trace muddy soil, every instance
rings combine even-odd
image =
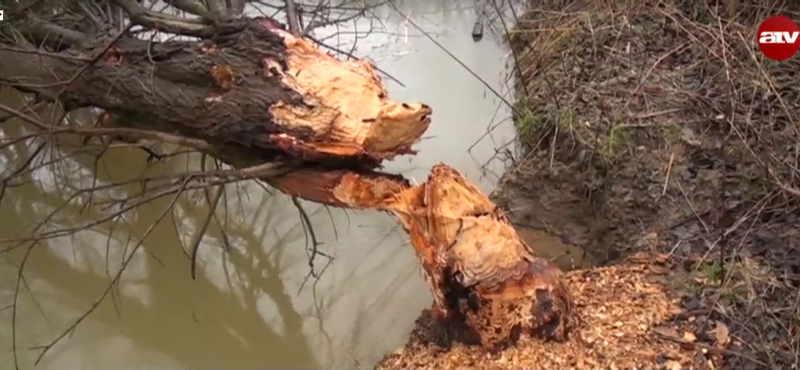
[[[718,6],[676,0],[644,3],[534,1],[508,38],[518,62],[516,121],[524,154],[506,174],[493,197],[519,229],[544,231],[570,245],[570,254],[586,252],[580,259],[607,265],[593,268],[578,263],[568,277],[586,326],[578,331],[592,343],[542,344],[528,341],[498,355],[484,354],[473,348],[435,349],[422,344],[415,333],[404,350],[381,361],[380,368],[423,367],[439,368],[598,367],[786,368],[798,365],[796,296],[800,270],[800,175],[797,155],[800,151],[800,90],[793,82],[800,73],[800,57],[777,63],[764,60],[752,41],[758,23],[779,11],[800,19],[797,9],[767,8],[756,2],[734,1]],[[642,252],[654,253],[662,267],[659,273],[633,266],[627,256]],[[630,329],[621,335],[613,331],[617,324]],[[424,314],[414,332],[425,331]],[[612,360],[614,352],[627,360]],[[604,279],[586,278],[600,273]]]

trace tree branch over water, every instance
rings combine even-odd
[[[259,180],[290,196],[310,237],[310,275],[315,275],[313,259],[322,253],[308,216],[297,198],[337,207],[379,210],[394,214],[408,231],[434,296],[436,312],[447,325],[472,327],[482,336],[480,343],[493,348],[506,340],[512,326],[490,304],[495,301],[510,305],[544,297],[555,302],[525,320],[521,327],[531,330],[547,325],[546,336],[564,339],[571,307],[557,268],[532,254],[497,208],[462,175],[443,165],[437,166],[427,183],[413,187],[401,176],[380,172],[383,161],[415,153],[413,148],[431,123],[432,109],[424,104],[392,101],[375,66],[367,60],[341,60],[323,50],[309,35],[316,28],[353,20],[366,14],[368,6],[343,5],[310,7],[292,1],[273,7],[288,14],[289,30],[272,16],[244,17],[245,1],[167,1],[167,9],[156,10],[131,0],[114,0],[100,5],[93,2],[57,2],[46,7],[23,1],[7,11],[17,16],[0,26],[0,83],[17,91],[27,102],[49,102],[47,109],[21,108],[2,103],[0,110],[19,119],[21,135],[3,138],[2,146],[22,150],[33,144],[36,148],[16,171],[1,174],[2,189],[37,181],[43,171],[57,173],[81,155],[91,154],[95,168],[104,154],[122,145],[144,149],[154,162],[186,149],[227,163],[227,168],[142,176],[111,183],[86,185],[68,174],[60,185],[72,193],[25,236],[2,241],[5,253],[48,240],[89,230],[163,197],[172,197],[170,205],[152,225],[158,224],[182,195],[204,194],[210,207],[189,246],[193,278],[199,245],[221,199],[223,185],[245,180]],[[75,206],[99,208],[103,216],[76,226],[52,228],[59,214]],[[133,256],[132,252],[97,302],[74,323],[78,326],[108,294]],[[476,295],[484,299],[482,306],[467,313],[459,302]],[[58,153],[70,149],[67,155],[36,162],[42,152]],[[56,343],[74,329],[74,325],[43,348],[38,360]],[[480,326],[485,314],[491,323],[505,325],[502,331]],[[498,248],[480,252],[483,235]],[[352,14],[335,19],[329,16],[334,7]],[[87,113],[91,120],[74,119]],[[24,262],[18,274],[22,280]],[[508,294],[496,294],[508,287]]]

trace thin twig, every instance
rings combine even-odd
[[[670,176],[671,170],[672,168],[675,155],[674,151],[672,152],[671,152],[669,161],[667,167],[666,174],[661,196],[667,195],[666,194],[668,187]]]
[[[516,115],[518,113],[515,107],[501,94],[493,87],[457,57],[454,55],[446,48],[442,45],[433,37],[397,8],[397,7],[392,0],[386,2],[410,24],[450,57],[475,78],[479,81],[499,99]]]
[[[301,29],[298,23],[298,17],[294,1],[292,0],[285,0],[286,11],[287,21],[290,33],[297,36],[301,34]]]
[[[157,219],[153,221],[137,243],[123,262],[119,270],[112,281],[97,300],[93,303],[89,309],[76,320],[74,321],[72,325],[44,347],[34,363],[37,366],[41,360],[50,349],[68,334],[75,330],[75,328],[93,312],[98,308],[100,304],[111,291],[120,279],[123,273],[129,264],[137,254],[139,248],[160,222],[172,209],[183,192],[183,186],[177,193],[169,204]],[[183,184],[184,186],[188,183],[190,179],[186,179]]]
[[[19,370],[18,355],[17,350],[16,325],[17,319],[16,321],[18,303],[18,299],[20,287],[23,277],[24,268],[33,249],[37,242],[32,242],[27,249],[18,270],[12,306],[12,349],[15,367],[15,370]]]
[[[206,233],[211,220],[214,215],[220,200],[224,191],[224,187],[221,185],[215,189],[214,197],[208,204],[208,211],[201,225],[195,233],[192,242],[190,243],[191,249],[191,276],[193,280],[196,280],[196,260],[201,242]]]

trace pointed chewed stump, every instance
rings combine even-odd
[[[490,350],[498,350],[517,339],[522,333],[547,339],[564,340],[571,324],[572,306],[569,294],[561,279],[561,271],[549,261],[535,256],[498,207],[462,175],[450,167],[439,165],[434,167],[427,182],[401,194],[391,210],[400,220],[410,235],[434,298],[433,310],[434,318],[455,330],[456,339],[480,344]]]
[[[461,174],[446,165],[441,164],[434,167],[428,181],[415,187],[400,177],[374,173],[361,175],[347,171],[319,173],[296,171],[272,183],[282,191],[314,201],[343,207],[370,208],[388,211],[396,216],[409,234],[433,297],[432,314],[449,338],[472,344],[478,344],[491,351],[497,351],[516,341],[521,334],[560,341],[565,340],[573,323],[573,306],[570,295],[562,280],[562,271],[547,260],[537,257],[516,232],[501,210]]]

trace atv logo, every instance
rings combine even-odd
[[[760,26],[758,30],[757,37],[758,44],[761,51],[767,58],[777,61],[782,61],[790,58],[795,55],[800,47],[800,28],[794,21],[787,17],[783,16],[774,16],[765,20]]]

